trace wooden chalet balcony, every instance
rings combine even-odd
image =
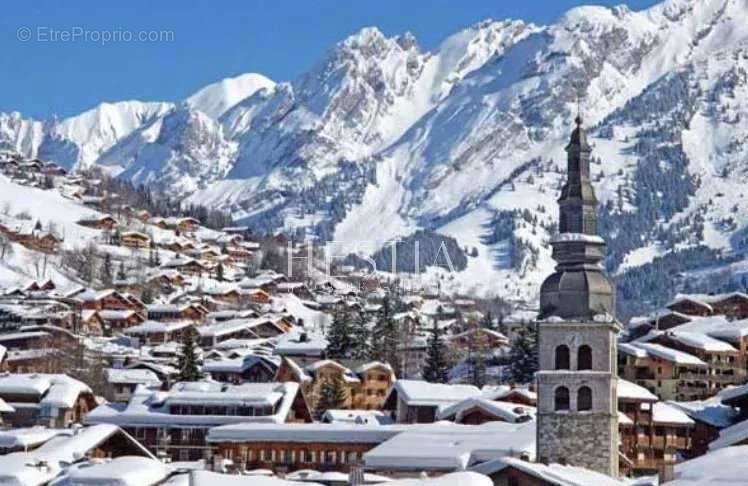
[[[650,448],[663,450],[669,448],[683,450],[691,447],[691,438],[689,437],[672,435],[672,434],[665,436],[654,436],[650,438],[650,436],[645,434],[638,434],[636,438],[635,444],[638,449],[646,449]]]
[[[632,460],[634,470],[641,474],[645,472],[656,472],[662,464],[674,461],[666,461],[662,458],[645,458],[643,459],[636,459]]]

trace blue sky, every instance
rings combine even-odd
[[[149,1],[135,0],[126,2],[37,0],[25,2],[9,2],[4,5],[0,25],[0,111],[21,111],[24,115],[43,118],[76,114],[103,101],[130,99],[177,101],[212,81],[245,72],[259,72],[277,80],[290,80],[310,67],[336,42],[366,26],[375,25],[390,36],[411,30],[424,48],[432,48],[447,35],[485,18],[520,18],[537,23],[549,23],[569,8],[582,4],[614,5],[624,3],[636,10],[654,4],[654,0],[609,1],[603,0],[304,0]],[[127,31],[137,35],[141,31],[167,31],[165,41],[145,42],[100,42],[104,35],[125,37]],[[63,40],[64,35],[77,36],[75,40]]]

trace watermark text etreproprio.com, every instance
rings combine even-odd
[[[17,29],[16,36],[19,41],[26,42],[71,43],[95,43],[103,45],[114,43],[143,42],[157,43],[162,42],[173,42],[176,34],[171,30],[133,30],[116,28],[112,29],[91,29],[79,26],[60,28],[45,26],[22,26]]]

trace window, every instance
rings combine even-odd
[[[556,347],[555,354],[555,369],[560,370],[566,370],[570,369],[570,359],[569,350],[568,346],[564,345],[560,345]]]
[[[580,411],[588,411],[592,409],[592,392],[590,388],[586,386],[582,386],[578,391],[577,400],[577,409]]]
[[[592,370],[592,351],[589,345],[583,345],[578,348],[578,353],[577,370]]]
[[[554,403],[554,408],[556,411],[569,410],[569,391],[567,387],[561,386],[555,390]]]

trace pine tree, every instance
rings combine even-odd
[[[489,351],[489,346],[488,339],[479,326],[475,326],[469,339],[468,348],[468,359],[466,360],[469,367],[469,380],[471,384],[480,388],[486,384],[486,355]]]
[[[124,262],[120,262],[119,268],[116,276],[117,280],[123,281],[127,279],[124,267]]]
[[[179,381],[198,381],[204,377],[199,367],[197,360],[197,345],[195,333],[194,331],[189,330],[184,333],[181,345],[181,353],[179,357],[178,364],[179,373],[178,378]]]
[[[216,278],[219,282],[224,280],[224,268],[221,262],[219,262],[216,267]]]
[[[153,292],[150,286],[151,285],[145,285],[141,293],[140,300],[145,304],[152,304],[154,299],[153,298]]]
[[[362,360],[368,358],[370,350],[369,346],[370,338],[370,332],[367,325],[367,320],[365,314],[362,312],[356,312],[352,319],[350,327],[350,357],[353,359]]]
[[[398,352],[399,338],[398,331],[398,327],[393,315],[392,308],[393,304],[388,294],[383,300],[382,305],[377,322],[374,328],[374,334],[376,338],[377,349],[373,349],[374,354],[373,358],[390,364],[393,368],[399,377],[400,363]]]
[[[349,351],[351,346],[351,333],[350,316],[345,312],[338,310],[334,313],[333,320],[330,326],[327,335],[328,346],[327,347],[327,357],[335,359],[345,358]]]
[[[520,329],[511,349],[510,356],[510,378],[515,383],[522,384],[531,383],[534,379],[534,375],[538,368],[537,333],[537,329],[536,325],[529,325]]]
[[[429,332],[427,347],[427,355],[424,369],[423,370],[423,380],[435,383],[446,383],[448,380],[449,367],[446,355],[447,350],[443,340],[442,333],[438,320],[434,320],[432,327]]]
[[[101,280],[105,286],[109,286],[112,284],[113,274],[112,263],[110,254],[106,252],[103,262],[101,273]]]
[[[345,404],[347,396],[343,383],[340,378],[336,377],[326,380],[321,383],[315,411],[318,417],[321,417],[327,410],[338,409],[342,408]]]

